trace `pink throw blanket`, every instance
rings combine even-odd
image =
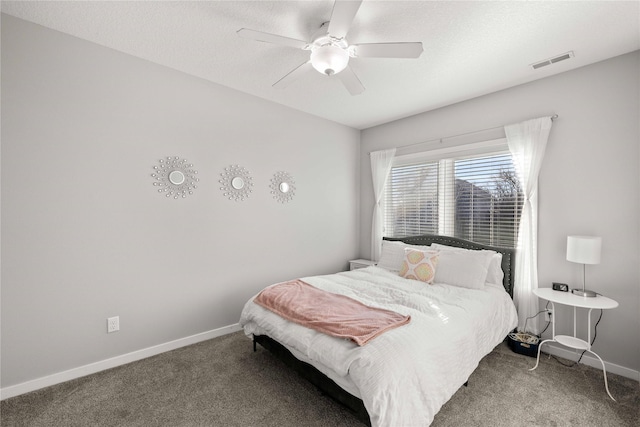
[[[405,316],[388,310],[366,306],[360,302],[346,296],[332,293],[316,288],[300,280],[293,280],[266,288],[255,298],[254,302],[288,320],[329,335],[350,339],[361,346],[384,332],[410,322],[410,316]]]

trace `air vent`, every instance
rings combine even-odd
[[[574,55],[573,51],[569,51],[560,55],[532,64],[531,65],[534,70],[537,69],[568,59],[569,59],[575,56]]]

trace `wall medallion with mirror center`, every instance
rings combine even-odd
[[[178,157],[167,157],[164,159],[160,159],[158,165],[154,166],[154,173],[151,175],[154,180],[153,185],[159,187],[158,192],[168,197],[173,197],[174,199],[185,198],[189,195],[192,195],[197,186],[199,180],[196,176],[198,172],[193,169],[193,164],[188,163],[186,159],[181,159]]]
[[[242,201],[249,197],[249,196],[252,191],[253,183],[253,179],[245,168],[237,165],[233,165],[226,168],[221,174],[222,178],[218,181],[223,185],[219,189],[223,191],[223,195],[229,199],[229,200]]]
[[[280,171],[280,172],[275,173],[271,180],[270,188],[274,199],[282,203],[290,202],[295,194],[295,183],[292,176],[289,173]]]

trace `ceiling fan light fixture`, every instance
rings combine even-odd
[[[352,68],[347,66],[351,57],[389,58],[419,58],[423,51],[422,42],[369,43],[350,45],[346,38],[354,18],[364,0],[335,0],[330,20],[323,23],[312,35],[309,42],[269,33],[242,28],[236,32],[241,37],[275,44],[310,51],[309,59],[297,67],[273,84],[274,88],[283,89],[302,75],[314,69],[323,74],[329,76],[341,73],[338,80],[344,85],[351,95],[361,94],[365,89]]]
[[[348,64],[349,60],[349,54],[347,50],[334,45],[330,44],[313,48],[311,53],[310,60],[313,67],[319,72],[328,76],[336,74],[344,70]]]

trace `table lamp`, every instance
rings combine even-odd
[[[566,259],[569,261],[583,264],[583,285],[582,289],[573,289],[572,293],[579,296],[588,297],[596,297],[596,292],[585,289],[585,276],[586,264],[600,264],[601,246],[601,237],[585,236],[568,236],[567,241],[567,250]]]

